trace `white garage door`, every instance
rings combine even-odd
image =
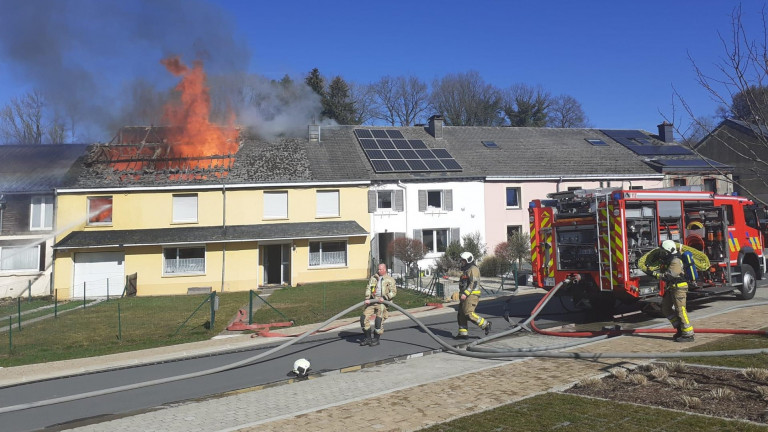
[[[72,295],[76,298],[87,297],[97,297],[116,296],[121,295],[124,287],[124,252],[101,252],[99,253],[76,253],[74,259],[75,263],[74,274],[74,291]]]

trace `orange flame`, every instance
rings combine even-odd
[[[236,153],[238,146],[238,133],[234,126],[234,116],[230,115],[229,124],[224,128],[210,123],[210,98],[209,89],[206,84],[206,75],[201,61],[194,61],[191,70],[177,57],[162,59],[161,63],[175,76],[181,76],[181,81],[175,88],[180,94],[180,100],[167,104],[164,108],[164,120],[171,126],[168,131],[168,140],[172,145],[168,156],[179,157],[196,157],[216,155],[227,155]]]

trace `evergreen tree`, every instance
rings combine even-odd
[[[336,76],[329,85],[326,93],[323,98],[322,103],[323,108],[322,115],[327,118],[333,119],[339,124],[347,125],[351,124],[355,124],[355,109],[354,104],[351,98],[349,86],[340,76]]]

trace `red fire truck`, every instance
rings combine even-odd
[[[719,195],[709,192],[681,188],[634,190],[603,189],[577,190],[549,194],[547,200],[533,200],[529,205],[533,285],[548,290],[569,277],[578,274],[581,278],[567,287],[575,302],[584,302],[596,310],[604,312],[612,311],[617,300],[629,303],[633,301],[658,299],[664,286],[637,266],[639,258],[668,239],[705,253],[709,260],[707,269],[699,272],[689,284],[689,297],[695,297],[733,293],[739,298],[750,299],[755,295],[757,278],[761,280],[767,268],[763,251],[764,240],[756,205],[744,197]]]

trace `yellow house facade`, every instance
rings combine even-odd
[[[266,285],[295,285],[367,278],[370,266],[370,220],[365,204],[370,180],[357,176],[358,180],[348,180],[344,172],[311,159],[318,150],[305,140],[289,139],[271,142],[248,137],[240,143],[236,154],[175,158],[162,139],[153,144],[144,139],[140,142],[115,142],[93,145],[74,168],[68,181],[56,190],[56,224],[58,228],[53,249],[53,288],[59,297],[96,297],[121,295],[125,292],[142,296],[253,290]],[[121,136],[163,136],[161,128],[123,128]]]
[[[365,202],[368,182],[305,184],[242,185],[213,187],[143,188],[95,190],[59,190],[57,222],[59,227],[66,227],[56,240],[54,288],[59,296],[88,297],[123,294],[126,276],[136,274],[136,295],[165,295],[182,294],[201,289],[221,292],[250,290],[266,285],[289,285],[366,278],[369,267],[369,215],[361,202]]]

